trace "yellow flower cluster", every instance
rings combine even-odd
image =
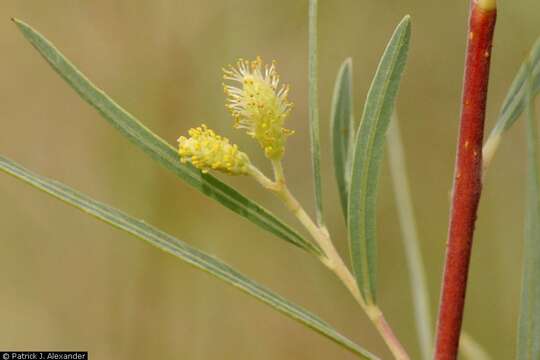
[[[244,153],[238,150],[237,145],[231,144],[227,138],[215,134],[215,132],[207,128],[204,124],[200,127],[189,129],[189,138],[182,136],[178,139],[179,147],[178,151],[182,162],[190,162],[204,173],[211,169],[221,171],[233,175],[247,175],[250,162],[248,156]]]
[[[263,65],[261,58],[257,56],[256,60],[250,61],[240,59],[235,65],[223,70],[225,79],[240,83],[239,87],[224,85],[224,89],[227,96],[227,107],[235,119],[234,127],[245,129],[249,135],[257,140],[264,151],[266,157],[272,160],[280,160],[284,153],[286,138],[294,132],[283,127],[285,120],[291,111],[292,105],[287,98],[289,87],[285,85],[279,86],[279,77],[276,71],[275,63]],[[217,134],[203,125],[189,130],[189,139],[183,136],[178,139],[180,160],[185,163],[189,161],[196,167],[205,173],[212,169],[234,175],[244,175],[249,173],[250,161],[246,154],[238,150],[237,145],[231,144],[228,139]]]
[[[224,85],[225,93],[228,97],[226,106],[235,119],[235,127],[245,129],[249,135],[256,139],[264,151],[267,158],[275,160],[282,159],[286,138],[294,132],[283,127],[286,118],[290,112],[292,105],[287,98],[289,90],[288,85],[279,87],[279,77],[276,71],[275,63],[263,65],[261,58],[257,57],[255,61],[249,61],[240,59],[235,66],[230,66],[224,70],[224,79],[241,83],[240,87]]]

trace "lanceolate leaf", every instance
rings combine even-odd
[[[320,164],[321,161],[320,148],[319,110],[318,105],[318,43],[317,29],[318,25],[318,0],[309,0],[309,28],[308,32],[309,52],[309,68],[308,72],[309,92],[309,125],[310,133],[312,162],[314,181],[314,187],[317,224],[323,224],[322,184]]]
[[[350,177],[350,158],[354,137],[353,103],[352,96],[352,59],[345,60],[340,69],[336,79],[332,101],[332,105],[330,122],[331,126],[331,135],[335,174],[341,203],[345,218],[347,217],[348,190]]]
[[[52,67],[83,99],[91,105],[113,126],[148,155],[181,179],[207,196],[264,229],[289,242],[314,254],[320,254],[320,249],[303,238],[295,231],[278,219],[268,211],[253,201],[247,198],[234,189],[209,174],[204,174],[189,164],[181,164],[176,149],[148,129],[133,116],[118,105],[104,92],[98,88],[89,80],[51,43],[39,33],[22,21],[14,19],[14,21],[25,37],[38,51]]]
[[[375,302],[377,254],[376,249],[376,204],[377,186],[384,145],[385,135],[393,111],[402,73],[406,62],[409,45],[411,29],[410,17],[406,16],[397,27],[382,57],[367,96],[360,126],[356,136],[352,166],[351,182],[349,191],[348,214],[348,223],[350,247],[353,267],[357,282],[367,304]]]
[[[396,204],[405,252],[405,256],[410,282],[415,322],[422,359],[427,360],[432,357],[433,337],[429,292],[427,286],[424,262],[420,248],[420,242],[417,228],[409,182],[406,166],[404,145],[402,141],[399,120],[396,112],[394,112],[387,134],[388,156]]]
[[[263,302],[291,318],[318,332],[365,359],[376,359],[376,357],[360,347],[339,333],[329,325],[314,315],[251,280],[221,261],[204,253],[140,220],[135,219],[118,210],[96,201],[58,182],[40,176],[33,173],[10,160],[0,156],[0,170],[11,175],[56,198],[83,211],[92,216],[133,235],[184,261],[193,266],[209,273]]]
[[[523,111],[525,107],[525,102],[524,97],[526,92],[527,74],[527,64],[524,62],[521,66],[511,85],[507,95],[499,113],[497,122],[490,135],[489,139],[499,135],[511,127]],[[538,39],[533,46],[530,57],[526,62],[530,62],[531,69],[533,76],[533,94],[536,95],[540,90],[540,39]]]
[[[517,359],[522,360],[540,359],[540,237],[540,173],[538,165],[539,158],[538,139],[538,128],[534,113],[534,108],[532,74],[526,62],[525,67],[525,73],[528,79],[524,86],[525,92],[524,101],[527,117],[528,168],[527,185],[527,206],[525,220],[525,232],[521,306],[519,318],[517,346]]]

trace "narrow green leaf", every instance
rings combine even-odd
[[[511,85],[500,111],[498,117],[496,124],[489,136],[488,141],[500,135],[511,127],[523,111],[525,107],[524,98],[527,79],[526,61],[521,66]],[[534,77],[533,86],[533,94],[540,92],[540,37],[535,43],[532,48],[530,57],[527,61],[531,62],[533,77]]]
[[[13,19],[24,36],[38,51],[52,67],[84,100],[94,107],[108,122],[153,159],[172,172],[181,179],[205,195],[273,234],[309,252],[319,255],[320,250],[261,206],[211,175],[202,173],[189,164],[182,164],[179,160],[176,149],[148,129],[133,116],[118,105],[103,91],[97,87],[89,80],[51,43],[43,36],[28,25],[17,19]]]
[[[487,352],[473,337],[466,332],[462,332],[459,341],[459,351],[462,357],[466,360],[491,360],[491,356]]]
[[[359,355],[365,359],[376,359],[376,357],[360,347],[347,338],[340,334],[332,327],[314,315],[251,280],[221,261],[198,250],[162,231],[140,220],[133,218],[122,212],[90,198],[56,181],[48,179],[33,173],[10,160],[0,156],[0,170],[17,178],[50,195],[68,204],[73,206],[94,217],[135,236],[180,259],[197,268],[205,271],[225,282],[230,284],[272,307],[278,311],[327,337],[347,349]]]
[[[402,142],[399,121],[395,111],[387,134],[388,155],[391,175],[401,231],[405,252],[405,257],[410,281],[416,329],[418,336],[422,359],[427,360],[432,357],[433,347],[433,324],[431,316],[429,292],[427,286],[424,262],[420,248],[420,242],[414,212],[413,204],[407,172],[405,157],[405,150]]]
[[[322,190],[321,167],[319,118],[318,97],[318,40],[317,32],[318,14],[317,16],[318,7],[317,0],[309,0],[309,32],[308,36],[309,54],[309,72],[308,76],[309,88],[309,123],[311,146],[312,164],[314,180],[314,186],[316,209],[316,218],[319,225],[323,225],[323,209]]]
[[[376,204],[377,186],[385,139],[385,134],[389,124],[398,90],[402,73],[406,62],[410,39],[411,27],[410,17],[406,16],[398,25],[382,57],[367,96],[360,126],[356,136],[349,193],[348,210],[348,224],[350,248],[354,273],[363,297],[368,304],[376,302],[376,268],[377,264],[376,237]]]
[[[429,293],[426,278],[425,264],[420,247],[420,243],[406,168],[405,151],[402,140],[398,116],[395,110],[387,134],[387,140],[390,170],[395,196],[404,247],[411,286],[411,291],[414,309],[415,321],[422,358],[426,360],[432,358],[433,334]],[[470,360],[490,360],[489,355],[478,342],[467,333],[462,331],[459,348],[461,355]]]
[[[345,218],[347,218],[347,212],[348,192],[350,176],[350,155],[354,139],[354,118],[352,92],[352,59],[348,58],[343,62],[338,73],[335,84],[332,101],[331,116],[330,120],[332,145],[335,174],[342,207]]]
[[[523,265],[521,304],[518,326],[517,349],[517,359],[522,360],[534,360],[540,358],[540,241],[540,174],[538,164],[539,159],[538,146],[538,128],[534,113],[533,80],[532,69],[525,63],[526,74],[528,79],[525,84],[525,94],[524,101],[526,109],[527,123],[528,165],[527,188],[527,206],[525,220],[524,256]]]

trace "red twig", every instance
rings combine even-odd
[[[461,119],[454,177],[453,193],[446,258],[437,330],[437,337],[435,355],[435,360],[454,360],[457,356],[466,290],[468,270],[477,209],[481,191],[481,175],[483,132],[493,34],[496,18],[495,0],[473,0],[470,8],[469,29],[462,104]]]

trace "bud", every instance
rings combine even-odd
[[[248,134],[257,140],[264,151],[267,158],[274,160],[282,159],[286,138],[294,132],[284,128],[284,122],[292,107],[292,103],[287,100],[289,89],[288,85],[279,86],[279,77],[276,71],[274,62],[270,65],[263,65],[261,58],[257,57],[255,61],[239,60],[235,67],[231,65],[224,70],[224,79],[241,83],[239,87],[224,85],[224,91],[228,98],[226,106],[235,119],[235,127],[245,129]]]
[[[189,138],[182,136],[178,139],[180,160],[184,163],[188,161],[204,173],[206,173],[210,170],[217,170],[232,175],[247,175],[250,162],[248,157],[245,153],[241,152],[235,144],[230,144],[229,139],[220,136],[203,124],[201,127],[193,128],[189,130]]]

